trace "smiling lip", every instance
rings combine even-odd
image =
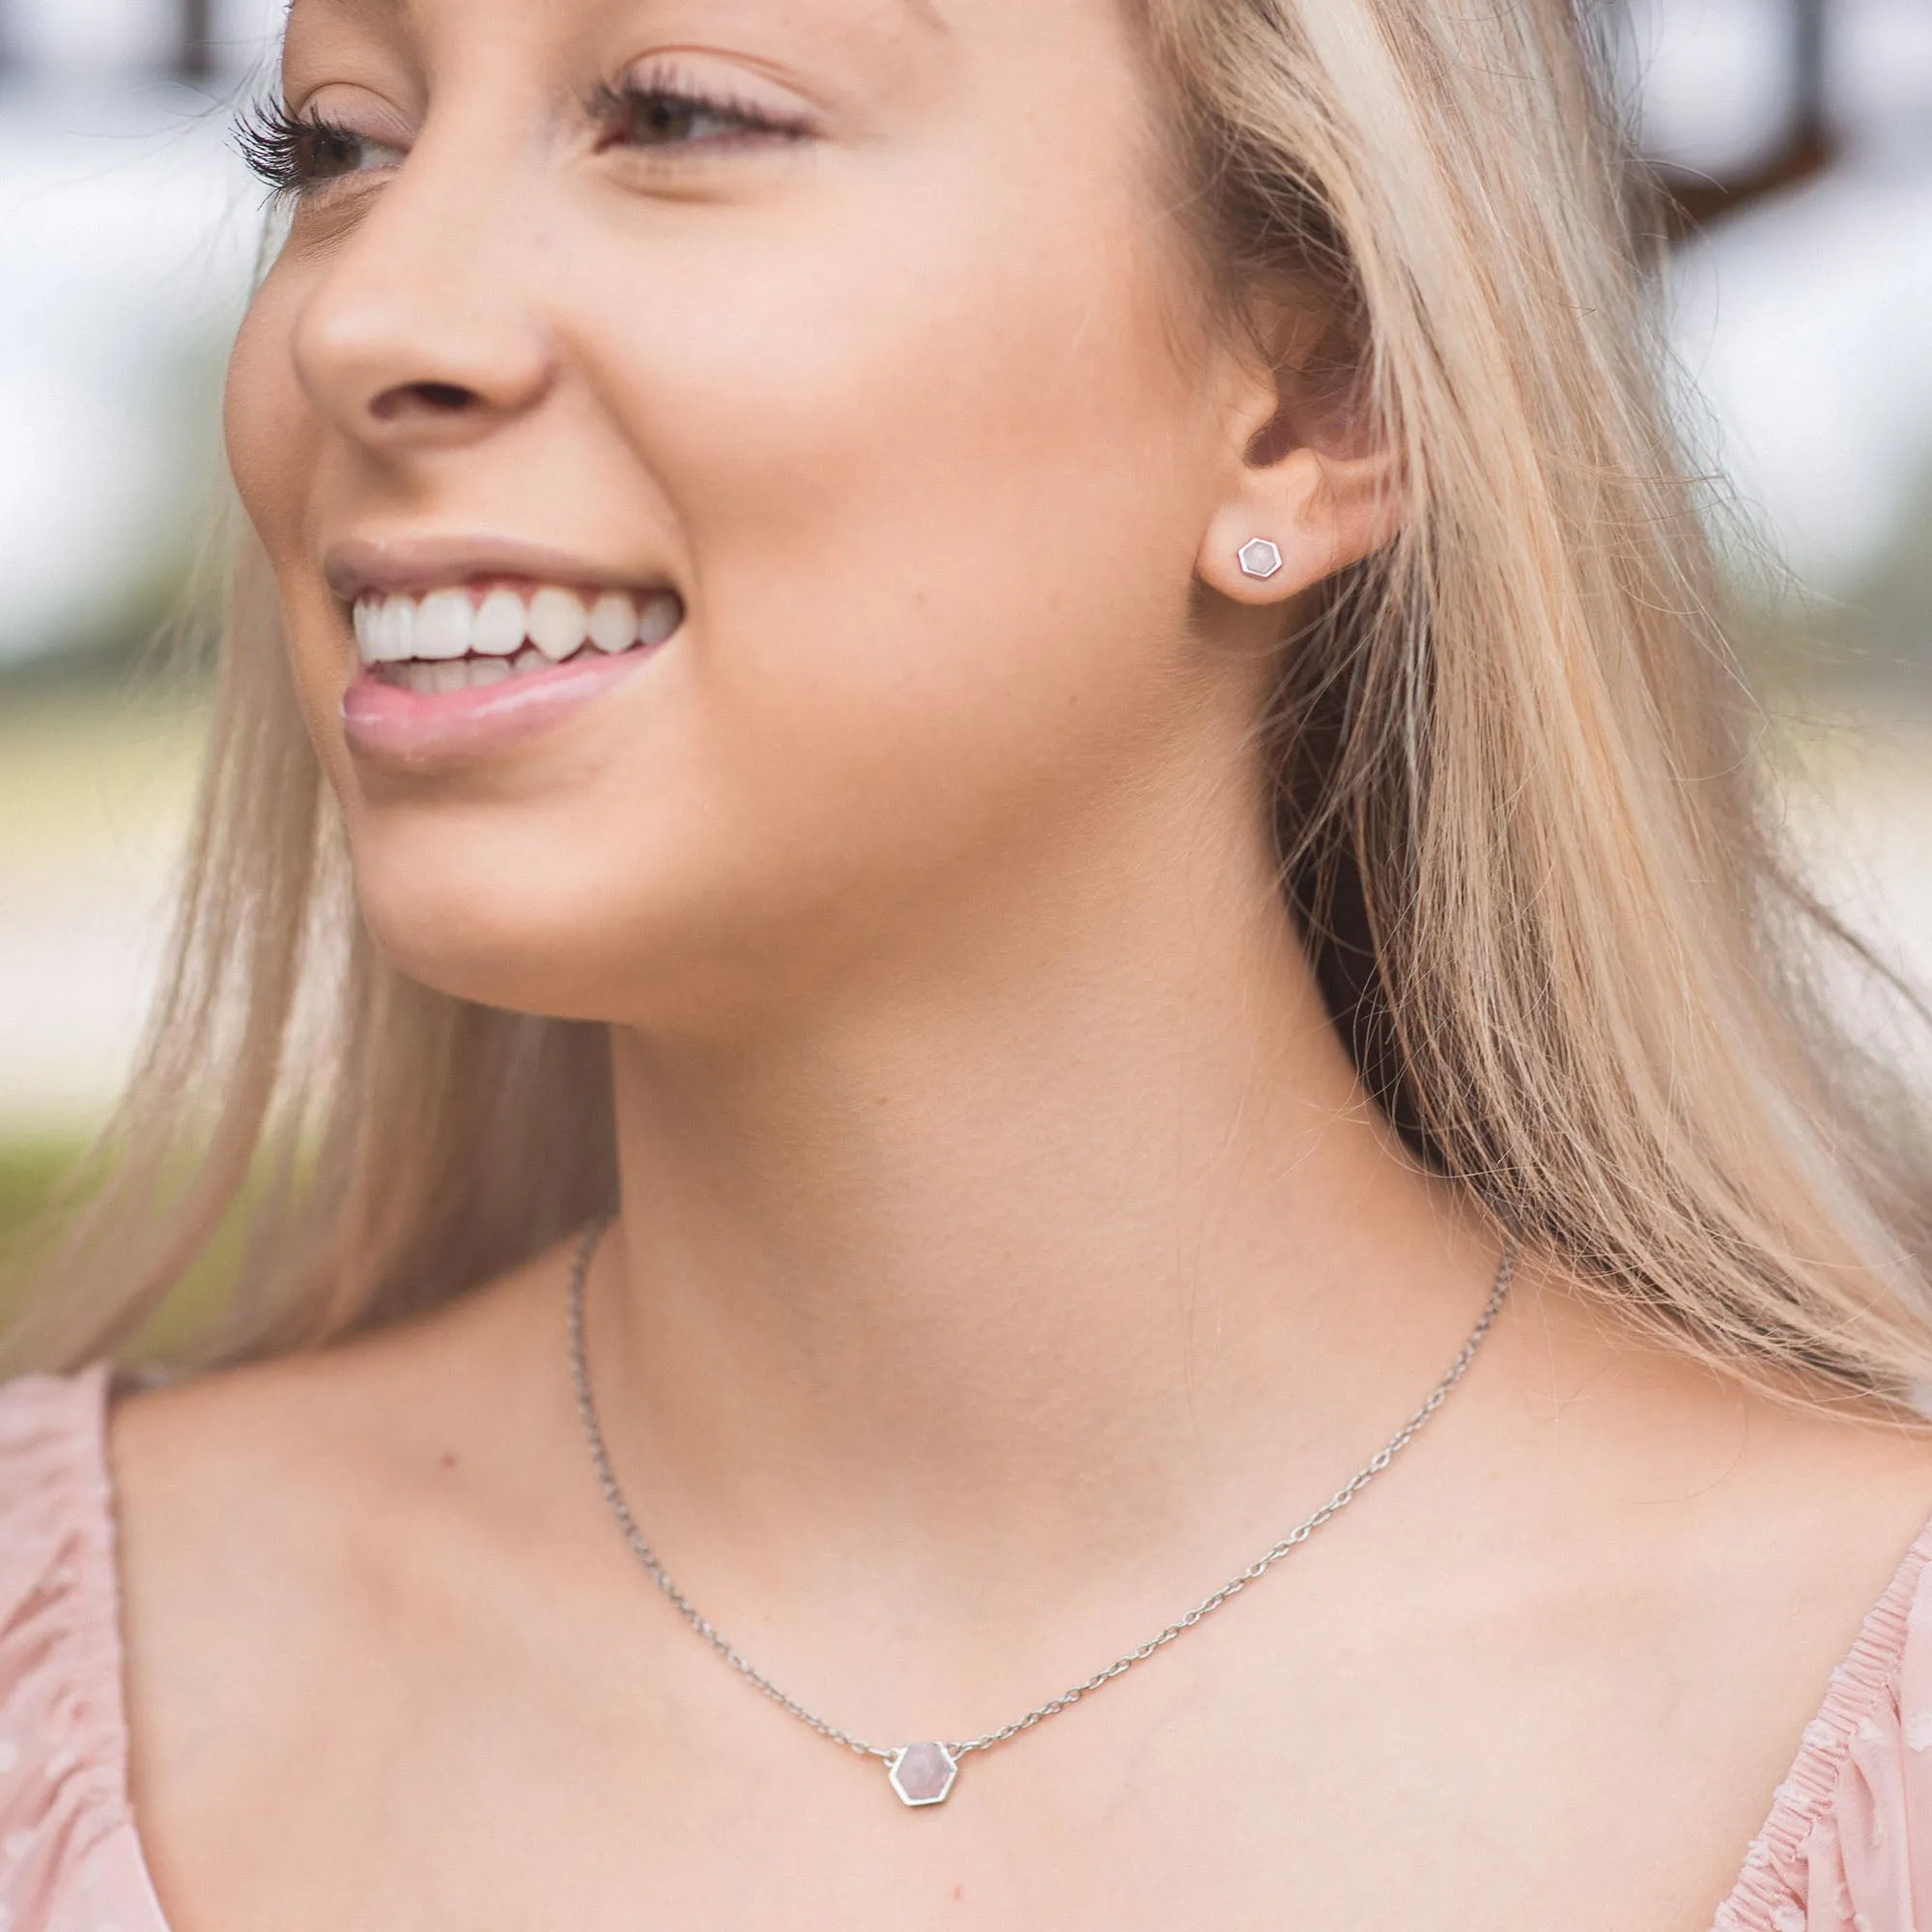
[[[518,539],[480,534],[364,535],[330,547],[322,556],[324,577],[332,592],[347,604],[365,592],[422,593],[443,586],[506,580],[615,588],[672,588],[662,571],[638,573],[610,567],[558,549]]]
[[[384,761],[414,766],[466,761],[509,748],[580,711],[635,673],[657,653],[641,647],[617,656],[591,656],[479,689],[419,694],[385,682],[365,670],[351,683],[341,702],[345,735],[352,752]]]
[[[586,647],[558,663],[469,688],[418,690],[396,678],[391,665],[364,663],[344,693],[341,710],[347,746],[356,755],[417,769],[467,762],[503,751],[567,720],[630,677],[663,647],[645,632],[646,641],[622,649]],[[670,590],[664,577],[618,572],[556,550],[518,540],[464,535],[361,537],[328,549],[322,559],[326,582],[346,605],[418,596],[467,585],[479,597],[486,585],[580,586],[585,593],[617,589],[642,601]],[[568,635],[552,652],[568,648]]]

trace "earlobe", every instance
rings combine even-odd
[[[1394,535],[1400,519],[1398,497],[1382,455],[1331,457],[1304,444],[1267,463],[1244,465],[1237,494],[1212,516],[1197,558],[1197,574],[1206,585],[1234,601],[1257,607],[1284,603],[1380,547]]]

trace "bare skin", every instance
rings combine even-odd
[[[287,91],[360,139],[350,172],[311,191],[236,352],[230,453],[285,595],[297,685],[349,825],[371,927],[408,971],[467,998],[612,1025],[625,1202],[590,1280],[592,1367],[617,1466],[661,1554],[702,1609],[795,1696],[882,1743],[1001,1724],[1153,1632],[1321,1502],[1392,1430],[1451,1360],[1489,1292],[1495,1237],[1406,1156],[1357,1087],[1275,895],[1252,724],[1284,605],[1385,535],[1375,457],[1259,435],[1293,389],[1206,322],[1158,152],[1159,104],[1112,1],[426,0],[297,0]],[[1697,1932],[1728,1887],[1832,1668],[1932,1506],[1932,1454],[1898,1433],[1744,1395],[1634,1342],[1532,1264],[1476,1369],[1413,1451],[1260,1589],[1097,1698],[967,1770],[945,1808],[907,1814],[881,1778],[759,1699],[701,1649],[625,1552],[592,1482],[564,1371],[561,1251],[406,1330],[127,1401],[114,1419],[136,1806],[175,1932],[496,1932],[531,1926],[1573,1928]],[[598,698],[507,747],[384,749],[344,724],[355,572],[501,576],[512,544],[570,583],[677,588],[684,628]],[[724,104],[664,150],[605,141],[583,97],[639,67]],[[1231,559],[1258,532],[1282,547],[1280,577],[1245,581]],[[790,132],[731,126],[748,102]]]

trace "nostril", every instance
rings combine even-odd
[[[449,415],[463,412],[479,405],[482,399],[476,392],[462,385],[440,382],[426,381],[395,386],[380,395],[371,407],[371,413],[383,421],[392,421],[411,414]]]

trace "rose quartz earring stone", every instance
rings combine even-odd
[[[1252,579],[1266,581],[1279,574],[1283,567],[1283,558],[1279,548],[1267,538],[1257,537],[1244,544],[1237,554],[1237,559],[1243,574]]]

